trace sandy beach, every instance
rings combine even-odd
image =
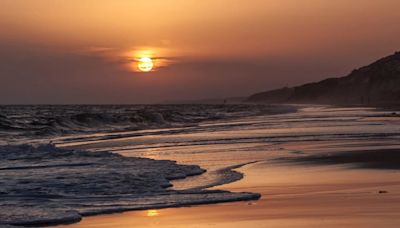
[[[208,173],[171,182],[175,189],[182,189],[212,185],[216,179],[221,184],[226,177],[221,168],[239,164],[246,164],[234,171],[243,174],[243,179],[232,183],[214,186],[210,188],[238,192],[256,192],[261,194],[261,200],[186,207],[137,211],[115,214],[86,217],[79,223],[60,227],[66,228],[107,227],[115,228],[123,227],[266,227],[397,227],[400,222],[400,179],[398,150],[400,145],[397,137],[398,118],[389,117],[384,113],[366,109],[316,108],[304,108],[298,113],[247,119],[202,126],[202,128],[210,127],[216,130],[210,130],[197,132],[192,130],[178,135],[155,135],[129,139],[125,138],[115,140],[94,142],[71,146],[91,150],[108,146],[124,156],[138,155],[155,159],[164,159],[175,160],[183,164],[197,164],[206,169]],[[220,138],[223,143],[216,143]],[[153,142],[155,146],[148,146]]]
[[[155,210],[137,211],[84,218],[81,223],[67,226],[59,226],[65,228],[108,227],[112,228],[123,227],[217,227],[225,228],[230,227],[338,227],[346,226],[350,227],[397,227],[400,222],[400,173],[396,171],[356,169],[345,166],[320,166],[314,167],[277,165],[265,163],[256,163],[240,168],[239,171],[245,173],[245,178],[237,182],[219,187],[217,188],[235,191],[248,191],[259,192],[263,195],[259,201],[243,202]]]
[[[390,112],[368,108],[341,108],[322,106],[306,106],[295,112],[273,115],[269,114],[229,119],[206,121],[190,126],[107,133],[83,134],[54,138],[53,145],[4,147],[5,151],[15,150],[5,160],[17,161],[18,166],[5,167],[2,174],[15,188],[8,190],[18,197],[8,196],[2,203],[4,218],[8,218],[6,212],[11,211],[20,222],[11,224],[36,225],[71,224],[59,226],[64,228],[109,227],[249,227],[381,227],[397,227],[399,223],[400,200],[399,141],[400,126],[398,117],[392,116]],[[46,197],[50,191],[58,193],[45,201],[22,193],[38,190]],[[32,220],[40,212],[41,220]],[[23,177],[26,181],[13,183]],[[31,159],[40,155],[41,160]]]

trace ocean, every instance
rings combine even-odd
[[[279,162],[283,159],[301,157],[322,153],[364,149],[400,148],[400,121],[392,112],[368,108],[342,108],[313,105],[239,105],[154,105],[54,106],[2,106],[0,114],[0,225],[43,225],[78,222],[83,216],[132,210],[172,207],[243,200],[254,200],[261,196],[256,192],[233,192],[215,189],[221,185],[242,179],[244,175],[234,169],[244,165],[260,161]]]

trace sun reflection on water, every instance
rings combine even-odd
[[[147,217],[155,217],[159,215],[159,211],[157,210],[147,210]]]

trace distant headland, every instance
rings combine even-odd
[[[377,106],[400,105],[400,52],[395,52],[397,53],[381,59],[367,66],[354,70],[348,75],[344,77],[326,79],[319,82],[305,84],[300,86],[292,87],[285,87],[280,89],[263,92],[252,95],[246,99],[247,102],[264,103],[304,103],[343,105],[356,105]]]

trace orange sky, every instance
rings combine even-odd
[[[254,0],[250,1],[236,0],[148,0],[144,1],[124,0],[109,1],[103,0],[1,0],[0,5],[0,94],[0,103],[121,103],[156,102],[165,99],[171,100],[228,96],[241,96],[267,89],[276,88],[287,84],[294,85],[331,76],[341,76],[355,68],[400,49],[400,30],[398,25],[400,4],[399,0]],[[169,64],[145,75],[136,73],[123,66],[131,53],[143,49],[154,50],[154,57],[164,59]],[[58,90],[59,96],[48,96]]]

